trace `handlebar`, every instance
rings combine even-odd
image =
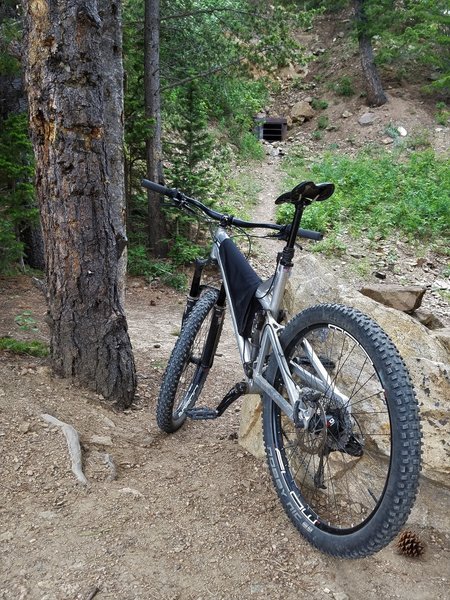
[[[274,235],[273,237],[281,239],[288,239],[291,225],[279,225],[271,223],[263,223],[244,221],[233,216],[220,213],[206,206],[198,200],[187,196],[175,188],[169,188],[146,179],[142,179],[142,186],[153,191],[171,198],[176,201],[197,207],[203,212],[211,218],[220,222],[224,225],[232,225],[243,228],[262,228],[275,230],[280,233]],[[299,228],[297,235],[300,237],[320,242],[324,235],[319,232]]]

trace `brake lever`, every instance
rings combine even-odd
[[[173,200],[167,202],[163,202],[162,205],[163,208],[175,208],[184,210],[184,211],[189,213],[196,217],[198,217],[198,213],[191,208],[188,204],[181,199],[174,198]]]
[[[288,224],[289,225],[284,225],[278,232],[270,234],[266,237],[271,238],[278,239],[282,241],[286,241],[287,242],[289,237],[290,231],[291,226]]]

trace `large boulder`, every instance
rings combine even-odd
[[[309,120],[315,116],[315,111],[308,102],[304,101],[299,101],[292,107],[290,112],[290,116],[293,122],[302,122],[305,120]]]
[[[312,255],[304,254],[296,260],[296,268],[288,285],[285,297],[285,307],[291,316],[309,306],[320,303],[333,302],[352,306],[371,316],[388,334],[394,342],[408,367],[416,392],[419,404],[423,429],[423,474],[428,477],[450,487],[450,354],[448,349],[436,334],[405,313],[385,306],[361,294],[341,281],[323,266],[321,260]],[[261,430],[260,424],[252,426],[251,421],[258,422],[250,407],[258,407],[256,400],[249,400],[240,429],[246,433],[241,442],[250,452],[260,456],[262,451]]]

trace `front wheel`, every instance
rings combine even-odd
[[[270,471],[280,499],[287,513],[300,532],[317,548],[334,556],[356,558],[367,556],[379,550],[392,540],[408,517],[417,492],[420,468],[420,428],[417,402],[407,370],[392,341],[374,321],[355,309],[333,304],[324,304],[305,310],[292,319],[281,335],[280,341],[295,381],[305,402],[312,410],[313,415],[306,429],[294,424],[267,395],[263,395],[263,423],[264,439]],[[274,357],[270,359],[266,378],[282,395],[285,389]]]
[[[200,394],[209,372],[209,366],[204,364],[204,353],[212,323],[214,308],[219,294],[218,290],[210,289],[202,295],[193,308],[183,324],[182,329],[171,355],[163,378],[157,403],[157,423],[160,429],[168,433],[173,433],[182,426],[186,418],[186,410],[193,407]]]

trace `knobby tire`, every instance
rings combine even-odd
[[[210,318],[218,297],[218,290],[209,289],[200,297],[182,326],[181,331],[173,350],[164,374],[157,403],[156,417],[159,428],[168,433],[173,433],[183,425],[186,419],[185,409],[194,407],[209,372],[205,371],[201,385],[195,390],[190,389],[191,384],[201,368],[201,357],[208,333],[210,324]],[[186,403],[189,396],[188,406]]]
[[[373,554],[391,541],[406,521],[417,493],[421,458],[421,435],[417,402],[407,370],[392,341],[374,321],[355,309],[333,304],[324,304],[307,309],[292,319],[279,337],[289,365],[300,365],[300,370],[293,377],[299,387],[309,391],[309,402],[316,412],[307,430],[296,427],[267,395],[263,394],[263,433],[269,467],[278,495],[285,510],[296,527],[311,543],[323,552],[339,557],[358,558]],[[306,338],[324,366],[332,382],[347,400],[342,400],[323,390],[313,393],[305,383],[305,371],[315,374],[303,343]],[[265,377],[283,395],[284,387],[275,358],[271,356]]]

